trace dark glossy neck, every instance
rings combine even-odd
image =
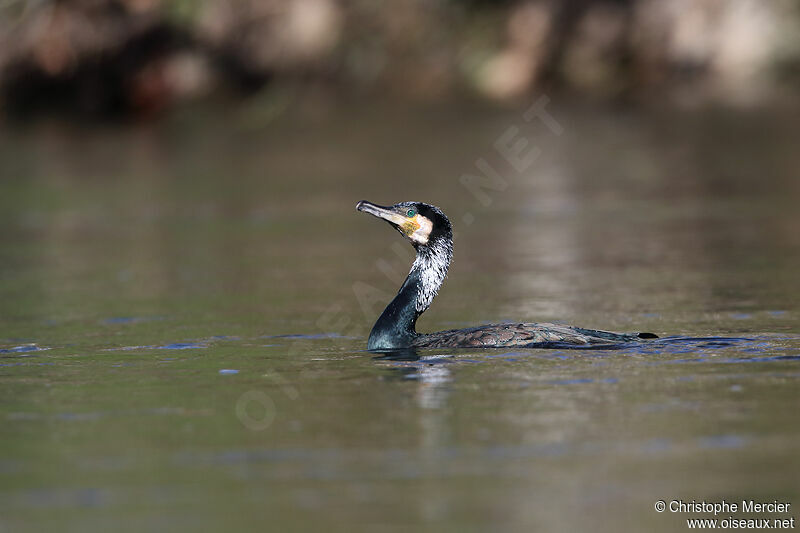
[[[449,237],[432,242],[430,246],[418,247],[416,259],[406,279],[395,298],[390,302],[373,327],[368,342],[368,350],[390,350],[410,346],[418,335],[415,330],[416,320],[430,305],[437,293],[445,277],[452,255],[452,241]]]
[[[368,350],[389,350],[409,346],[411,342],[417,335],[415,331],[416,320],[420,314],[416,310],[416,304],[420,280],[419,273],[416,269],[412,269],[398,293],[385,309],[373,327],[368,340]]]

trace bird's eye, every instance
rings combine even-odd
[[[416,212],[414,211],[416,210],[410,209],[407,211],[407,215],[409,218],[415,216]]]

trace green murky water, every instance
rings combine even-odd
[[[800,182],[799,121],[789,113],[636,113],[570,109],[551,103],[561,134],[520,112],[456,108],[318,108],[261,124],[240,113],[177,116],[157,126],[76,130],[53,124],[4,128],[0,144],[0,531],[270,530],[399,531],[411,527],[433,531],[530,530],[684,531],[686,515],[653,511],[656,500],[779,499],[800,508],[800,393]],[[383,359],[363,351],[372,323],[409,268],[411,250],[392,229],[353,209],[360,198],[382,203],[419,199],[442,206],[457,228],[455,261],[440,296],[418,325],[422,332],[503,320],[558,321],[594,328],[649,331],[681,338],[613,351],[505,350],[422,353],[419,360]],[[490,188],[469,189],[459,176],[475,173],[480,158],[501,176]],[[496,146],[510,146],[524,138],[529,159],[503,160]]]

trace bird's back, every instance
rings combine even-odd
[[[535,347],[539,345],[547,345],[560,344],[581,346],[618,344],[643,339],[658,338],[652,333],[616,333],[548,323],[508,323],[506,324],[492,324],[463,329],[445,331],[429,334],[422,334],[414,340],[414,346],[421,348],[452,347]]]

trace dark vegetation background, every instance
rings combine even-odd
[[[719,103],[748,106],[795,100],[800,79],[800,3],[794,0],[578,0],[546,1],[412,0],[392,2],[369,0],[0,0],[0,106],[5,117],[26,117],[47,111],[95,118],[152,117],[187,102],[234,101],[277,88],[303,89],[344,97],[387,96],[433,101],[457,94],[504,102],[526,101],[535,91],[562,92],[588,99],[688,105]]]

